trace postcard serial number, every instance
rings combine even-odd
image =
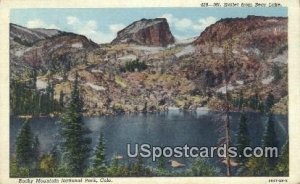
[[[284,183],[288,182],[288,179],[269,179],[268,182],[271,183]]]

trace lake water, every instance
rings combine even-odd
[[[121,155],[126,159],[127,151],[127,143],[147,143],[156,146],[183,146],[187,144],[190,146],[216,146],[219,138],[225,135],[221,128],[224,124],[222,120],[222,114],[215,112],[206,111],[188,112],[183,112],[176,110],[172,110],[168,112],[151,114],[141,114],[123,115],[103,117],[88,117],[84,118],[84,123],[93,131],[90,135],[93,141],[92,146],[96,146],[100,132],[103,131],[106,141],[106,149],[107,158],[111,158],[115,154]],[[53,118],[36,118],[31,121],[31,128],[33,133],[39,136],[42,152],[48,152],[56,143],[56,138],[58,134],[58,128],[57,119]],[[249,131],[251,139],[252,146],[260,146],[261,140],[267,118],[259,113],[247,113]],[[288,139],[288,120],[286,116],[275,116],[274,119],[276,123],[276,130],[280,146]],[[15,118],[11,118],[10,129],[10,152],[13,153],[15,149],[15,142],[17,134],[21,126],[22,120]],[[234,112],[230,114],[232,131],[231,134],[234,143],[238,127],[240,113]],[[186,162],[186,160],[181,160],[181,162]]]

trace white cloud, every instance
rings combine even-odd
[[[214,17],[211,16],[201,19],[198,20],[198,23],[193,25],[193,29],[197,30],[202,31],[207,27],[216,22],[218,20]]]
[[[79,33],[84,34],[95,34],[97,31],[97,25],[96,21],[92,20],[88,20],[90,21],[87,21],[84,25],[80,27],[79,32]]]
[[[109,28],[112,33],[116,33],[126,27],[124,26],[126,25],[120,24],[111,24],[113,25],[109,25]]]
[[[172,24],[174,21],[174,16],[171,14],[163,14],[164,15],[160,16],[162,18],[166,18],[169,24]],[[176,21],[176,18],[175,19]]]
[[[197,31],[197,35],[200,31],[201,32],[208,26],[216,22],[217,20],[216,18],[211,16],[199,19],[200,20],[194,21],[193,20],[186,18],[178,18],[171,14],[164,14],[160,17],[166,18],[170,26],[170,27],[174,27],[177,30],[183,32],[189,30]]]
[[[94,41],[98,42],[100,39],[99,35],[97,34],[98,32],[98,26],[96,21],[94,20],[82,21],[78,18],[73,16],[69,16],[66,18],[66,22],[69,26],[70,31],[79,34],[84,35],[90,39],[91,39]]]
[[[97,42],[101,42],[101,38],[103,35],[100,34],[98,30],[98,26],[96,21],[92,20],[90,20],[86,22],[82,24],[81,24],[78,26],[73,27],[74,31],[80,34],[84,35],[93,40]],[[99,36],[101,35],[101,37]]]
[[[26,27],[31,28],[39,28],[54,29],[60,29],[54,24],[48,24],[43,21],[44,20],[38,19],[32,19],[34,20],[30,20],[26,23]]]
[[[77,17],[73,16],[68,16],[67,19],[67,24],[71,25],[78,24],[79,23],[79,19]]]
[[[117,32],[125,27],[125,25],[121,24],[114,24],[108,25],[108,31],[101,31],[98,27],[98,23],[94,20],[82,21],[78,18],[74,16],[69,16],[65,19],[70,31],[75,33],[84,35],[90,39],[91,39],[96,42],[100,43],[104,43],[111,42],[116,36]],[[55,29],[59,29],[57,25],[51,24],[47,24],[47,23],[40,19],[31,19],[33,20],[29,20],[26,24],[26,27],[31,28],[42,28]]]
[[[175,25],[174,23],[176,29],[181,30],[185,30],[190,28],[193,24],[193,23],[190,19],[184,18],[182,19],[178,19],[175,23]]]
[[[74,32],[75,33],[84,35],[90,39],[98,43],[107,43],[112,41],[116,36],[117,32],[125,27],[125,25],[121,24],[114,24],[108,25],[108,31],[104,31],[99,28],[98,23],[94,20],[83,21],[76,17],[70,16],[66,19],[68,25],[70,26],[70,31]]]

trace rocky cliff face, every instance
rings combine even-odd
[[[215,81],[218,79],[217,75],[221,73],[223,69],[222,67],[224,50],[226,42],[229,41],[232,47],[232,54],[233,58],[230,65],[229,79],[233,83],[240,83],[245,86],[248,85],[259,85],[263,90],[259,93],[263,96],[272,90],[272,94],[280,98],[287,95],[287,74],[288,50],[288,19],[283,17],[271,17],[249,16],[245,18],[230,18],[222,19],[206,28],[194,42],[194,46],[196,47],[195,57],[199,63],[205,63],[205,69],[208,69],[213,72]],[[222,91],[220,87],[218,91]]]
[[[154,19],[142,19],[131,24],[122,30],[118,32],[117,36],[112,42],[112,44],[123,43],[131,43],[143,45],[156,46],[161,46],[165,47],[169,44],[173,44],[174,42],[174,38],[171,32],[168,24],[166,19],[164,18],[158,18]]]

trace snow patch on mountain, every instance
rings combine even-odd
[[[118,60],[125,61],[129,61],[138,59],[137,58],[137,56],[132,54],[128,54],[130,55],[126,55],[118,58]]]
[[[86,85],[97,91],[104,91],[107,89],[102,86],[96,85],[91,83],[87,83]]]
[[[224,94],[226,93],[226,86],[224,86],[220,88],[216,91],[221,93]],[[235,88],[232,84],[228,84],[227,89],[227,91],[231,91],[235,89]]]
[[[83,46],[84,45],[80,42],[76,42],[78,43],[73,43],[72,46],[74,48],[82,48]]]
[[[36,83],[36,87],[38,90],[45,89],[46,89],[47,85],[47,82],[43,81],[44,80],[37,79]]]
[[[175,57],[180,57],[186,55],[191,54],[195,52],[195,47],[191,45],[187,45],[189,46],[184,47],[181,51],[175,54],[177,56]]]
[[[164,49],[163,47],[159,47],[145,46],[133,45],[135,46],[131,46],[132,48],[138,50],[143,51],[148,54],[155,54],[160,52],[164,50]]]
[[[55,36],[61,33],[59,30],[52,29],[48,29],[39,28],[35,29],[34,30],[34,31],[44,34],[50,37]]]
[[[175,40],[175,44],[179,45],[180,44],[189,44],[193,42],[198,38],[196,37],[191,37],[193,38],[181,39],[180,40],[178,39]]]
[[[266,85],[271,83],[274,79],[274,76],[269,76],[268,78],[262,79],[261,83],[262,81],[262,84]]]

